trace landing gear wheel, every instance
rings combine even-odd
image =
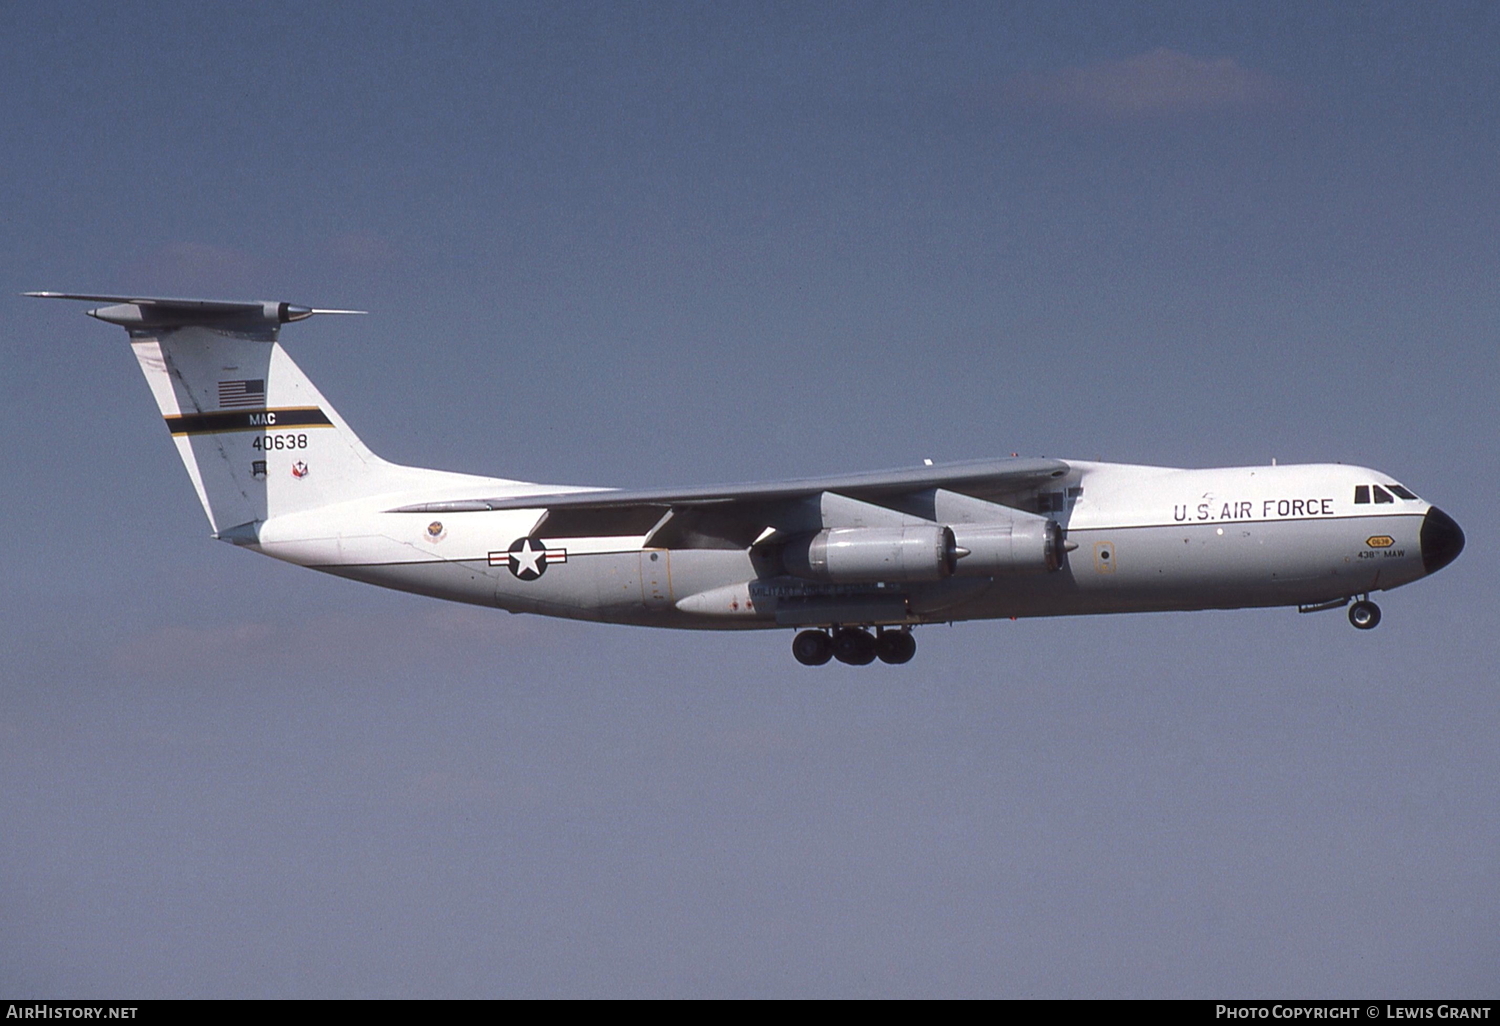
[[[875,652],[879,659],[888,664],[903,664],[911,660],[916,650],[915,638],[909,631],[893,630],[882,630],[875,639]]]
[[[871,663],[876,657],[876,641],[866,630],[854,628],[841,628],[834,633],[832,641],[833,656],[839,661],[846,664],[862,666]]]
[[[1348,616],[1351,623],[1356,629],[1367,630],[1375,628],[1381,620],[1381,611],[1376,604],[1368,600],[1362,600],[1354,603],[1349,609]]]
[[[796,635],[792,644],[792,653],[798,662],[804,665],[815,666],[826,664],[833,655],[833,644],[827,633],[820,630],[805,630]]]

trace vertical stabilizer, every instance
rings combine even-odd
[[[131,344],[215,532],[276,516],[401,487],[400,470],[376,456],[363,444],[279,344],[227,336],[207,328],[187,327],[134,338]]]
[[[269,519],[343,501],[411,489],[440,479],[449,482],[469,477],[391,464],[374,455],[358,438],[277,341],[280,325],[319,313],[356,313],[360,311],[320,310],[283,303],[249,303],[28,292],[31,296],[110,301],[113,305],[87,311],[92,317],[126,327],[136,356],[216,535],[238,540]]]

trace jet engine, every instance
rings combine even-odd
[[[962,553],[967,550],[958,560],[954,569],[955,576],[1001,576],[1033,572],[1051,572],[1060,568],[1066,548],[1062,528],[1057,522],[1041,517],[1011,520],[1003,523],[954,525],[951,530],[957,550]]]
[[[918,525],[901,527],[832,528],[789,542],[783,550],[783,562],[788,572],[801,578],[834,583],[933,581],[948,577],[953,573],[962,551],[955,543],[953,530],[943,525]]]

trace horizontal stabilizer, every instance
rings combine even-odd
[[[284,302],[263,301],[247,302],[181,298],[86,294],[34,291],[23,293],[29,297],[105,302],[111,305],[86,311],[90,316],[131,330],[170,329],[195,326],[273,340],[281,324],[302,320],[317,314],[365,314],[359,310],[313,308]]]

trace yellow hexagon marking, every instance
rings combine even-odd
[[[1367,546],[1371,548],[1386,548],[1395,544],[1395,540],[1389,536],[1372,536],[1366,540]]]

